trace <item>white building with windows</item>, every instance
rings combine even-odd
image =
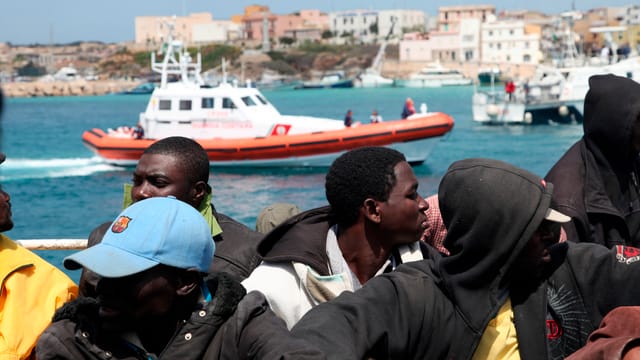
[[[540,49],[540,34],[536,33],[527,33],[524,21],[495,21],[482,24],[481,37],[481,61],[488,63],[538,64],[540,63],[542,56]]]
[[[459,61],[478,61],[480,58],[480,38],[479,38],[481,23],[481,19],[464,19],[458,23],[457,30],[451,31],[436,31],[430,32],[428,38],[424,39],[419,38],[415,39],[406,38],[400,41],[399,48],[399,61],[440,61],[444,62]]]
[[[333,12],[329,14],[329,23],[330,29],[338,38],[351,36],[355,39],[366,43],[375,41],[373,39],[384,39],[389,33],[393,37],[398,38],[402,35],[404,31],[424,31],[426,24],[426,17],[424,12],[419,10],[349,10],[345,11]],[[371,32],[374,24],[377,24],[377,34]]]

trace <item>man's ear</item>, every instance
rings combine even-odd
[[[364,216],[371,221],[378,224],[381,220],[381,216],[378,205],[378,201],[372,198],[368,198],[364,200],[364,204],[362,208],[364,213]]]
[[[193,185],[192,190],[192,196],[193,204],[195,204],[195,207],[198,208],[207,195],[209,190],[209,187],[207,183],[203,181],[198,181]]]
[[[195,290],[199,288],[201,277],[200,272],[194,269],[190,269],[183,272],[180,277],[178,286],[176,290],[176,293],[181,296],[187,295],[191,293]]]

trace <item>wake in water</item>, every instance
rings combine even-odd
[[[71,158],[49,159],[31,159],[9,158],[5,161],[0,169],[0,182],[16,180],[47,178],[86,176],[96,173],[102,172],[123,170],[123,168],[107,164],[98,157],[93,157],[89,158]]]

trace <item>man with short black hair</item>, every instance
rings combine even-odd
[[[72,270],[85,267],[99,275],[96,298],[81,298],[68,304],[56,313],[53,324],[43,333],[38,342],[36,353],[38,359],[241,359],[322,358],[321,354],[303,341],[291,339],[284,323],[271,312],[263,295],[257,292],[247,294],[242,285],[223,272],[206,279],[215,250],[215,245],[211,240],[210,226],[194,207],[171,197],[155,197],[137,202],[124,210],[110,226],[101,243],[67,257],[64,261],[65,267]]]
[[[403,154],[393,149],[381,147],[365,147],[349,151],[336,159],[331,166],[326,176],[326,196],[330,206],[314,209],[295,215],[271,231],[261,242],[258,249],[264,260],[243,284],[248,290],[258,290],[264,293],[275,313],[291,327],[311,308],[333,298],[342,292],[356,290],[374,276],[393,270],[402,262],[421,260],[427,249],[419,240],[424,230],[427,205],[417,191],[418,181]]]
[[[261,260],[255,249],[262,235],[224,214],[217,212],[212,202],[212,189],[208,183],[209,175],[209,159],[203,147],[192,139],[177,136],[162,139],[149,146],[142,155],[133,174],[132,185],[125,185],[124,207],[141,200],[157,196],[173,196],[197,209],[207,221],[217,248],[211,271],[228,273],[240,281],[248,276]],[[80,292],[85,296],[95,296],[96,276],[84,270],[80,282]],[[89,237],[89,247],[99,242],[110,223],[104,223],[92,231]]]

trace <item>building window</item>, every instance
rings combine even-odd
[[[501,43],[497,43],[496,46],[498,50],[501,50]]]
[[[180,100],[179,105],[179,109],[182,110],[187,110],[187,111],[192,109],[192,101],[190,100]]]
[[[506,57],[506,61],[509,62],[511,60],[510,55],[507,55]]]
[[[473,58],[473,51],[469,50],[467,51],[465,51],[465,60],[472,60]]]
[[[363,23],[366,24],[367,22],[367,17],[365,16],[363,16]]]
[[[514,35],[514,31],[512,28],[509,32],[510,35]]]
[[[527,63],[531,62],[531,55],[527,54],[526,53],[523,57],[523,62]]]
[[[159,110],[171,110],[171,100],[160,100],[159,103]]]
[[[489,29],[488,36],[493,36],[493,32],[494,31],[490,30]]]

